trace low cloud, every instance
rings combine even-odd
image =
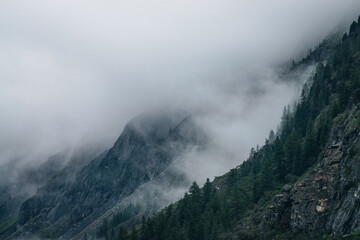
[[[0,112],[0,164],[15,158],[37,161],[59,151],[91,142],[110,147],[130,119],[143,112],[159,109],[184,109],[191,112],[203,114],[203,124],[226,153],[241,162],[253,145],[262,144],[269,130],[276,127],[284,106],[294,99],[298,87],[278,81],[276,66],[292,59],[299,59],[330,33],[348,24],[360,14],[360,2],[356,0],[339,1],[335,0],[303,1],[266,0],[247,1],[243,0],[179,1],[154,0],[114,1],[51,1],[41,0],[34,2],[5,0],[0,3],[0,28],[2,35],[0,39]]]

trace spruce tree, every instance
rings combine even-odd
[[[274,151],[273,158],[273,162],[275,166],[275,176],[279,181],[283,181],[286,174],[286,164],[285,159],[283,146],[279,138],[278,137],[275,141]]]

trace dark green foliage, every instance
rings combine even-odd
[[[218,239],[220,233],[230,229],[233,224],[240,218],[249,207],[249,203],[254,201],[252,192],[253,186],[253,177],[241,177],[238,169],[232,169],[224,180],[227,187],[222,193],[217,192],[216,189],[208,178],[202,189],[195,181],[191,186],[189,190],[179,202],[166,208],[159,214],[147,220],[143,219],[138,232],[140,239],[190,239],[199,240],[204,239],[209,240],[214,239]],[[134,234],[132,229],[131,234]]]
[[[240,179],[238,171],[234,169],[230,173],[226,180],[230,187],[226,189],[226,196],[216,193],[215,189],[212,184],[208,179],[201,190],[195,181],[191,186],[189,192],[185,194],[184,198],[175,205],[171,205],[159,214],[147,220],[143,219],[138,232],[134,227],[127,235],[120,227],[118,239],[218,239],[219,233],[229,228],[232,222],[245,208],[251,197],[246,194],[251,190],[251,181],[240,184],[236,184]]]
[[[300,173],[303,173],[306,168],[306,167],[304,164],[304,160],[303,155],[302,148],[300,140],[296,138],[294,145],[294,151],[292,161],[292,169],[291,171],[293,175],[297,175],[298,176],[302,174]]]
[[[287,161],[286,157],[284,153],[283,145],[278,137],[275,141],[274,148],[275,148],[274,153],[272,159],[272,163],[273,161],[275,169],[274,173],[277,180],[282,181],[284,180],[287,170],[286,165],[286,161]],[[264,166],[266,164],[265,162]]]
[[[110,223],[110,227],[115,227],[124,222],[128,220],[132,217],[136,215],[140,212],[140,207],[139,205],[135,205],[131,204],[127,207],[121,212],[114,215]]]
[[[131,231],[130,240],[138,240],[138,234],[135,228],[135,226],[134,226]]]
[[[263,192],[272,188],[273,174],[272,166],[270,160],[268,159],[263,160],[262,169],[259,175],[259,185],[260,193],[264,193]]]
[[[120,227],[119,226],[119,231],[118,235],[117,240],[126,240],[127,238],[127,232],[124,228]]]
[[[127,207],[123,210],[124,211],[118,213],[113,216],[111,221],[109,222],[105,219],[104,219],[102,224],[96,234],[97,238],[113,239],[115,233],[112,234],[114,228],[118,227],[122,223],[127,221],[131,218],[136,215],[140,212],[140,206],[131,204]],[[128,234],[124,234],[125,229],[121,228],[120,227],[119,233],[120,239],[125,239],[126,235]]]
[[[103,237],[109,238],[107,237],[109,226],[108,221],[105,219],[104,218],[102,225],[99,229],[96,235],[97,235],[98,238]]]

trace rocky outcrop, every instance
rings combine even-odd
[[[267,209],[265,215],[264,215],[260,224],[259,227],[262,233],[266,233],[271,231],[276,228],[288,229],[289,227],[289,221],[291,213],[289,210],[291,207],[291,201],[289,192],[287,192],[287,188],[284,188],[282,193],[277,194],[274,198],[272,203]]]
[[[36,189],[63,169],[68,161],[68,156],[64,153],[59,153],[50,157],[42,163],[34,163],[31,165],[20,160],[14,160],[5,164],[0,167],[0,222],[0,238],[6,236],[14,230],[18,212],[22,203],[36,193]],[[40,158],[38,161],[41,162]]]
[[[267,208],[258,227],[262,234],[266,234],[278,226],[283,226],[285,230],[290,228],[293,232],[308,233],[315,238],[324,234],[342,236],[360,229],[360,132],[357,123],[360,122],[359,113],[355,107],[351,112],[338,117],[338,121],[334,123],[327,146],[323,153],[319,162],[316,166],[303,175],[299,181],[291,186],[287,185],[279,194],[275,196],[271,204]]]
[[[324,153],[321,163],[312,170],[299,182],[295,184],[291,192],[289,193],[291,201],[291,213],[290,224],[293,231],[313,232],[320,229],[323,230],[328,220],[328,215],[333,206],[339,182],[339,164],[343,156],[342,142],[337,143],[337,144],[329,146]]]

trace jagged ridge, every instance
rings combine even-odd
[[[36,195],[23,203],[20,210],[18,223],[19,227],[18,231],[11,236],[11,238],[22,236],[26,238],[36,234],[44,238],[50,237],[54,238],[66,234],[67,238],[73,236],[123,199],[133,193],[138,187],[156,177],[168,167],[176,157],[180,156],[189,148],[196,146],[204,146],[207,141],[204,132],[197,127],[190,116],[179,123],[179,120],[171,115],[146,114],[136,118],[126,125],[123,132],[110,150],[106,151],[80,170],[74,171],[71,166],[66,168],[59,174],[40,189]]]

